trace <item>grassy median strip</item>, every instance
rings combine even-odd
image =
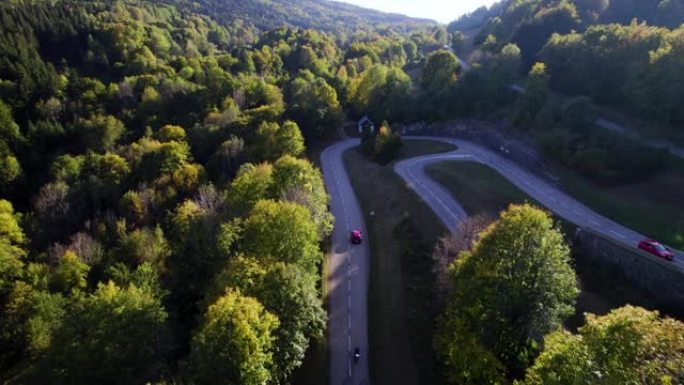
[[[429,165],[426,171],[429,176],[442,185],[460,202],[470,216],[482,213],[497,215],[499,211],[512,203],[535,202],[529,196],[494,170],[482,164],[471,162],[446,161]],[[658,307],[658,302],[647,293],[629,284],[619,270],[595,262],[581,255],[574,255],[574,263],[582,291],[578,300],[575,315],[568,320],[567,327],[574,328],[581,324],[585,312],[605,314],[612,309],[631,304],[649,308]],[[565,221],[561,226],[567,234],[571,231],[572,226]]]
[[[446,231],[437,217],[405,184],[393,171],[393,163],[382,166],[368,159],[355,148],[344,153],[344,161],[363,211],[368,230],[367,239],[371,249],[370,281],[368,303],[371,383],[378,385],[388,384],[397,385],[441,383],[436,360],[431,346],[435,312],[432,290],[431,251],[436,239]],[[398,158],[405,159],[420,155],[451,151],[454,147],[444,142],[422,141],[407,141]]]
[[[479,163],[471,162],[441,162],[430,165],[426,170],[429,176],[437,181],[456,197],[468,214],[486,214],[493,217],[498,216],[498,213],[512,203],[534,202],[531,198],[521,190],[503,178],[494,170]]]

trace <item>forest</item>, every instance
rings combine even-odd
[[[323,337],[326,321],[320,291],[322,248],[333,222],[320,170],[306,158],[306,148],[333,132],[348,112],[352,117],[370,109],[380,118],[394,119],[404,113],[394,104],[408,97],[412,82],[402,67],[419,64],[427,54],[447,43],[445,27],[400,17],[361,15],[347,11],[367,27],[360,29],[337,13],[346,7],[338,4],[324,17],[284,23],[282,14],[270,10],[290,4],[246,2],[96,1],[13,1],[0,3],[0,216],[0,367],[3,383],[212,383],[243,384],[288,383],[312,342]],[[244,11],[231,13],[232,5]]]
[[[236,22],[248,23],[263,31],[268,31],[282,26],[321,30],[335,33],[339,36],[352,35],[375,30],[378,25],[385,27],[389,25],[398,28],[410,29],[437,25],[434,21],[413,18],[398,14],[390,14],[335,1],[297,0],[241,1],[231,0],[227,1],[203,0],[193,2],[186,0],[156,0],[169,4],[211,15],[221,22],[227,23]]]
[[[462,103],[478,102],[475,110],[465,110],[466,114],[484,115],[505,105],[511,108],[502,115],[511,117],[516,127],[525,135],[533,137],[549,159],[561,166],[578,172],[602,184],[614,185],[635,180],[645,173],[653,173],[681,168],[681,162],[664,151],[651,148],[638,141],[615,132],[599,129],[594,123],[602,107],[612,109],[632,118],[644,120],[658,127],[658,136],[681,142],[684,119],[684,75],[678,70],[684,60],[684,3],[678,0],[656,1],[607,0],[591,1],[569,1],[515,0],[503,1],[461,17],[447,26],[454,49],[475,64],[475,69],[462,77],[460,84],[462,92],[470,79],[480,70],[492,86],[483,88],[480,81],[472,88],[474,94],[455,96]],[[520,98],[503,96],[515,82],[526,90]],[[490,71],[492,57],[496,68],[511,62],[512,72]],[[494,80],[502,73],[512,73],[505,82]],[[643,156],[637,159],[631,155],[638,152]],[[459,95],[458,86],[452,93]]]
[[[635,178],[640,173],[672,167],[668,155],[590,128],[597,103],[605,103],[667,124],[673,131],[684,123],[684,33],[682,0],[645,1],[627,0],[512,0],[464,16],[448,26],[334,3],[309,0],[236,1],[106,0],[13,0],[0,2],[0,382],[14,384],[116,384],[121,383],[288,384],[302,365],[308,348],[325,335],[326,317],[321,296],[321,263],[334,220],[319,168],[307,157],[335,134],[336,127],[365,115],[385,125],[367,152],[380,162],[387,162],[402,142],[388,127],[403,123],[489,116],[503,106],[519,132],[530,134],[559,163],[602,181],[614,183]],[[464,330],[481,321],[475,317],[445,322],[445,337],[437,344],[458,383],[493,383],[504,378],[524,378],[527,384],[543,383],[556,351],[516,345],[517,358],[500,354],[506,347],[450,339],[449,330]],[[645,335],[670,341],[672,334],[658,334],[657,316],[628,308],[605,319],[593,319],[576,335],[552,333],[547,346],[583,351],[588,372],[594,369],[588,362],[599,354],[600,340],[590,338],[603,327],[634,319]],[[535,344],[567,313],[577,288],[564,276],[559,278],[558,313],[537,328]],[[481,284],[467,275],[489,256],[485,237],[454,274],[457,287]],[[459,382],[461,353],[486,353],[493,358],[474,382]],[[516,234],[506,226],[520,215],[531,215],[540,233],[559,241],[547,217],[525,208],[502,218],[501,233]],[[554,104],[549,96],[553,89],[581,96],[562,106]],[[558,263],[566,269],[567,249],[555,243]],[[512,82],[525,81],[525,92],[519,96],[509,89]],[[465,49],[465,32],[476,30],[472,50]],[[447,312],[461,306],[480,306],[457,297]],[[465,71],[458,56],[470,53],[471,69]],[[452,342],[469,343],[470,350],[454,351]],[[521,341],[518,334],[509,336],[511,345]]]
[[[681,98],[684,93],[682,89],[682,74],[675,69],[684,57],[683,39],[684,3],[678,0],[650,1],[617,0],[579,1],[553,1],[518,0],[498,3],[488,9],[481,9],[454,22],[448,27],[451,33],[481,27],[474,38],[474,43],[486,49],[497,50],[510,43],[516,44],[521,49],[522,71],[528,71],[536,61],[546,63],[553,88],[570,95],[583,95],[591,97],[594,102],[634,111],[647,118],[678,126],[684,121]]]
[[[682,161],[665,150],[652,148],[639,140],[597,127],[596,119],[605,107],[663,126],[660,136],[675,138],[682,134],[684,82],[679,70],[684,62],[684,3],[676,0],[654,1],[609,0],[587,1],[510,0],[497,3],[454,20],[448,27],[453,49],[471,62],[473,69],[462,74],[448,94],[463,106],[459,113],[465,116],[492,116],[512,122],[511,133],[535,142],[555,168],[576,173],[601,187],[624,186],[657,174],[665,178],[682,175]],[[526,205],[509,207],[491,224],[478,223],[476,218],[466,220],[455,236],[445,238],[435,252],[450,255],[443,277],[447,294],[434,343],[445,369],[448,384],[569,384],[586,383],[671,384],[684,382],[684,347],[679,340],[683,323],[637,307],[624,306],[601,316],[588,315],[576,331],[560,325],[575,307],[578,285],[567,244],[560,239],[562,233],[543,212]],[[468,246],[463,239],[475,239]]]

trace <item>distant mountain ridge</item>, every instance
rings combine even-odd
[[[241,20],[247,20],[260,30],[271,30],[279,27],[290,26],[305,28],[313,28],[326,31],[341,30],[368,30],[377,28],[392,27],[396,28],[437,25],[436,21],[425,19],[420,19],[398,14],[383,12],[336,1],[320,0],[203,0],[193,1],[183,0],[182,4],[195,11],[199,10],[225,22]],[[164,0],[170,4],[178,4],[178,1]]]
[[[500,32],[504,30],[512,31],[521,24],[530,22],[536,16],[545,13],[548,9],[572,7],[576,12],[575,16],[579,22],[577,29],[584,29],[590,25],[611,23],[628,24],[634,19],[640,22],[644,21],[651,25],[664,26],[670,28],[675,28],[684,23],[684,0],[528,0],[501,0],[488,7],[483,6],[472,12],[461,16],[449,24],[449,31],[459,30],[466,31],[482,28],[486,28],[488,33]]]

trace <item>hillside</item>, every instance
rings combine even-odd
[[[332,2],[308,0],[0,0],[0,384],[213,384],[322,384],[329,372],[325,330],[330,314],[345,322],[351,315],[324,308],[327,274],[342,277],[339,270],[325,268],[327,248],[338,262],[351,259],[347,229],[333,217],[330,188],[312,156],[338,138],[340,128],[366,114],[378,129],[365,131],[359,157],[382,165],[403,154],[398,126],[409,123],[492,116],[512,120],[519,134],[534,137],[558,162],[600,181],[616,184],[667,170],[669,158],[619,138],[595,135],[590,125],[593,107],[589,98],[579,98],[566,106],[554,105],[548,87],[568,87],[645,114],[666,115],[671,123],[684,122],[684,84],[681,73],[684,30],[639,24],[587,26],[573,2],[518,1],[501,12],[522,12],[486,22],[474,65],[467,72],[446,44],[459,42],[442,25]],[[428,280],[404,280],[419,289],[409,303],[435,303]],[[523,95],[508,89],[528,68],[520,64],[539,60],[549,63],[534,65]],[[430,270],[430,258],[418,254],[432,247],[409,250],[420,266],[407,265],[406,273]],[[408,339],[399,342],[411,355],[430,348],[432,341]],[[430,375],[431,357],[414,357],[420,373]],[[470,344],[475,364],[490,346]],[[348,307],[349,289],[339,290],[341,310]],[[402,213],[388,192],[383,202]],[[375,368],[373,354],[365,348],[361,353]],[[336,364],[352,360],[343,348]],[[412,232],[388,229],[404,240]],[[653,96],[670,89],[666,103]],[[394,262],[403,265],[404,256],[391,252]],[[514,344],[527,353],[530,343]],[[570,26],[578,31],[558,36]],[[598,80],[584,76],[598,70]],[[377,167],[391,174],[391,165]]]
[[[684,22],[684,0],[651,0],[645,1],[621,0],[503,0],[488,7],[482,7],[471,13],[462,16],[448,25],[449,32],[478,30],[474,43],[481,46],[491,34],[500,45],[510,42],[516,43],[521,49],[524,63],[529,67],[535,55],[553,33],[565,34],[574,31],[582,32],[595,25],[616,23],[626,25],[634,20],[638,23],[644,22],[649,25],[676,28]]]
[[[627,24],[633,20],[644,21],[649,24],[670,27],[677,27],[684,19],[684,3],[680,0],[648,0],[644,1],[628,0],[565,0],[561,1],[553,0],[502,0],[488,7],[481,7],[470,13],[461,16],[449,24],[449,30],[453,31],[457,30],[465,31],[487,27],[489,31],[496,30],[501,33],[506,30],[511,31],[522,24],[528,22],[542,10],[570,5],[576,8],[581,23],[584,27],[595,24],[619,23]]]
[[[682,36],[684,17],[684,0],[645,1],[617,0],[564,0],[560,1],[540,0],[516,0],[497,3],[488,9],[482,8],[451,23],[448,29],[457,36],[466,36],[460,30],[476,35],[473,40],[474,51],[496,53],[508,44],[513,44],[520,50],[521,74],[526,74],[535,62],[542,62],[546,65],[552,88],[564,94],[589,96],[594,102],[657,121],[664,126],[681,126],[684,122],[684,111],[681,107],[684,90],[679,68],[684,57],[684,40]]]
[[[239,20],[248,21],[261,30],[266,31],[285,26],[305,28],[312,28],[325,31],[345,31],[354,33],[384,28],[398,28],[402,29],[421,26],[435,26],[436,22],[429,20],[413,18],[397,14],[386,13],[336,1],[320,0],[259,0],[253,1],[231,0],[199,0],[201,1],[183,3],[190,9],[212,15],[217,19],[229,23]],[[164,0],[170,3],[175,1]]]
[[[12,384],[68,383],[73,384],[191,383],[200,384],[277,384],[308,376],[320,384],[320,373],[327,372],[324,359],[309,351],[323,337],[326,319],[320,293],[324,243],[332,229],[332,217],[320,170],[306,158],[307,150],[332,137],[347,115],[354,119],[366,110],[380,121],[406,117],[412,83],[402,68],[417,65],[434,50],[446,44],[446,31],[434,24],[335,3],[307,1],[180,2],[161,0],[39,0],[0,2],[0,382]],[[309,355],[321,363],[317,369],[300,370]]]

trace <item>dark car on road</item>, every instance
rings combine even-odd
[[[639,243],[638,247],[643,250],[659,257],[667,260],[672,262],[674,255],[669,249],[658,242],[653,240],[643,240]]]
[[[353,244],[360,244],[362,241],[362,232],[359,230],[354,230],[351,232],[350,239]]]

